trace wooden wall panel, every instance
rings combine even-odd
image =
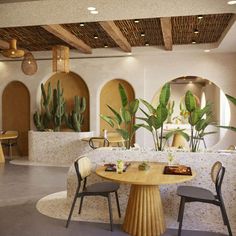
[[[19,132],[18,143],[19,155],[24,156],[28,155],[28,130],[30,130],[30,95],[28,90],[26,86],[22,83],[18,81],[13,81],[8,84],[4,90],[2,97],[2,126],[3,130],[15,130]],[[15,147],[12,154],[16,153]]]
[[[82,127],[82,131],[89,131],[89,102],[89,91],[87,86],[83,79],[78,75],[72,72],[66,73],[60,72],[62,73],[57,73],[53,75],[47,80],[46,85],[46,87],[50,81],[52,88],[56,88],[57,84],[58,79],[59,80],[61,81],[61,85],[64,90],[64,97],[66,101],[67,107],[67,111],[71,111],[73,109],[74,101],[74,96],[78,96],[82,97],[84,96],[86,100],[86,109],[84,113],[84,123]]]

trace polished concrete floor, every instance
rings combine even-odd
[[[78,222],[71,222],[70,226],[67,230],[65,227],[65,221],[50,218],[41,214],[36,210],[35,205],[38,200],[45,195],[66,189],[66,175],[69,168],[49,167],[18,166],[6,163],[5,165],[0,164],[0,236],[76,236],[123,236],[128,235],[122,231],[120,225],[115,225],[114,233],[109,231],[109,225],[105,224]],[[183,236],[222,236],[222,234],[199,232],[183,231]],[[173,236],[177,235],[176,230],[168,230],[163,236]]]

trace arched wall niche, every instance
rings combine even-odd
[[[18,81],[12,81],[5,87],[2,96],[2,127],[4,131],[10,130],[14,130],[18,131],[19,135],[17,142],[18,150],[13,149],[13,155],[16,154],[23,156],[28,156],[28,132],[30,129],[30,94],[28,89],[22,82]]]
[[[135,99],[135,92],[131,84],[125,80],[123,79],[113,79],[108,82],[102,87],[100,95],[100,114],[109,115],[113,116],[113,114],[107,106],[108,105],[109,105],[116,110],[120,111],[119,110],[121,106],[121,103],[118,87],[120,83],[125,89],[127,93],[128,99],[130,101],[134,99]],[[105,129],[109,131],[114,131],[114,129],[107,124],[104,120],[100,119],[100,134],[103,134],[103,130]]]
[[[56,73],[51,76],[45,83],[46,88],[47,87],[49,82],[51,83],[52,88],[56,88],[57,84],[57,81],[60,80],[61,84],[62,89],[63,88],[64,92],[64,96],[67,105],[66,108],[67,111],[71,111],[73,109],[74,103],[74,97],[76,96],[85,97],[86,101],[86,109],[84,113],[84,123],[82,127],[82,131],[89,131],[90,127],[89,123],[90,109],[90,101],[89,90],[86,83],[85,82],[79,75],[73,72],[65,73],[60,72],[62,73]]]
[[[202,107],[206,106],[206,102],[210,102],[212,105],[212,120],[211,118],[212,125],[209,125],[205,132],[216,132],[215,134],[207,135],[203,138],[205,139],[207,148],[214,148],[222,140],[225,135],[227,131],[226,129],[219,129],[214,126],[217,124],[229,126],[231,113],[229,103],[222,89],[218,85],[207,78],[191,75],[186,76],[181,76],[170,80],[165,83],[170,83],[171,89],[171,94],[170,101],[175,101],[174,111],[172,115],[172,120],[167,121],[167,124],[170,129],[171,125],[169,124],[176,124],[180,127],[188,129],[188,127],[180,126],[187,123],[188,118],[184,119],[180,112],[180,102],[184,103],[185,93],[189,90],[195,95],[197,103]],[[159,88],[154,95],[152,101],[152,105],[155,107],[159,104],[159,97],[161,88]]]

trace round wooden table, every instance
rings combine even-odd
[[[138,170],[138,166],[140,163],[136,162],[132,163],[126,171],[121,174],[115,172],[111,172],[105,171],[105,167],[100,167],[96,170],[96,174],[106,179],[121,183],[131,184],[131,186],[129,198],[123,225],[123,230],[131,235],[136,236],[158,236],[164,233],[166,229],[164,216],[161,198],[159,189],[159,185],[166,184],[172,184],[184,182],[189,181],[195,177],[196,174],[193,170],[192,176],[182,175],[167,175],[163,174],[164,167],[167,163],[150,163],[150,169],[146,171],[142,171]]]
[[[4,140],[15,139],[19,136],[17,134],[5,133],[4,134],[0,134],[0,163],[5,163],[5,159],[4,154],[2,149],[1,140]]]

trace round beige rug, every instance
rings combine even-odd
[[[78,221],[85,221],[94,222],[109,223],[109,213],[107,199],[103,197],[98,197],[85,197],[84,200],[81,214],[79,216],[78,212],[80,199],[77,200],[73,213],[71,220]],[[38,211],[42,214],[53,218],[67,220],[70,210],[72,202],[67,199],[67,191],[62,191],[48,195],[42,198],[37,202],[36,207]],[[119,218],[118,215],[115,201],[113,201],[112,204],[113,220],[115,224],[120,224],[123,222],[123,218]]]

